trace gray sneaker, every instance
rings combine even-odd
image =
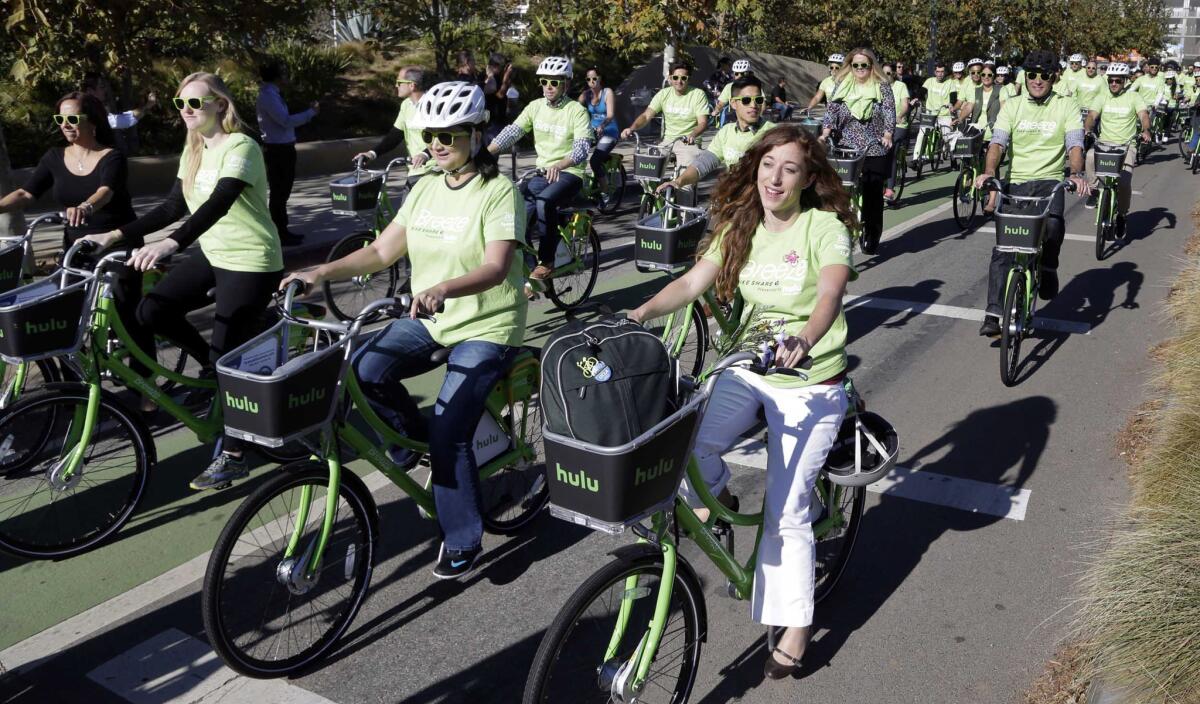
[[[192,480],[189,485],[192,490],[217,489],[229,488],[234,480],[242,479],[248,476],[249,470],[244,457],[236,457],[222,452],[212,461],[205,471]]]

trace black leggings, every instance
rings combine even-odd
[[[863,240],[873,244],[878,244],[882,235],[884,202],[883,193],[888,174],[889,154],[875,156],[867,156],[864,160],[861,177]]]
[[[211,366],[223,355],[262,331],[265,310],[272,294],[278,287],[282,272],[240,272],[213,267],[201,251],[196,251],[172,269],[142,300],[137,310],[137,319],[142,325],[173,342],[196,359]],[[187,321],[185,314],[211,304],[208,292],[215,288],[215,309],[210,343],[206,343],[198,330]],[[237,450],[227,439],[223,447],[228,450]]]

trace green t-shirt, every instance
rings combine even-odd
[[[1127,88],[1114,97],[1108,89],[1092,103],[1091,109],[1100,114],[1100,140],[1112,144],[1122,144],[1131,140],[1141,131],[1139,112],[1148,110],[1148,105],[1139,93]]]
[[[837,85],[837,81],[833,75],[829,75],[819,83],[819,90],[824,92],[824,98],[827,103],[832,99],[832,95]]]
[[[732,81],[724,85],[718,97],[718,103],[730,104],[732,96]]]
[[[801,214],[793,225],[783,232],[771,233],[760,224],[753,236],[749,258],[739,273],[739,291],[758,320],[771,322],[782,320],[784,335],[799,334],[811,315],[817,302],[817,287],[819,272],[824,266],[837,265],[852,267],[850,233],[833,212],[810,209]],[[847,327],[844,315],[840,311],[831,328],[816,344],[810,352],[814,364],[807,373],[808,381],[784,375],[772,375],[765,378],[776,387],[801,387],[824,381],[844,371],[847,365],[846,353]],[[721,250],[722,236],[717,236],[703,258],[719,267],[723,260]]]
[[[1148,104],[1153,104],[1160,92],[1163,92],[1165,81],[1161,72],[1157,76],[1152,77],[1147,73],[1134,82],[1133,87]]]
[[[935,110],[938,117],[949,116],[949,110],[945,107],[949,100],[950,92],[959,90],[957,82],[949,78],[939,82],[934,76],[925,80],[923,86],[926,92],[925,110]]]
[[[394,124],[394,128],[403,131],[406,149],[410,158],[424,151],[425,145],[421,137],[422,130],[416,123],[417,114],[415,101],[406,98],[402,103]],[[433,160],[429,158],[421,167],[410,166],[408,172],[409,177],[423,175],[433,167]]]
[[[1075,82],[1074,90],[1077,101],[1081,106],[1091,108],[1101,96],[1101,93],[1108,93],[1107,81],[1103,77],[1099,75],[1090,78],[1085,75]]]
[[[764,134],[772,128],[776,126],[774,122],[766,121],[761,123],[757,128],[746,131],[739,130],[737,122],[728,123],[718,131],[707,149],[726,167],[730,167],[740,160],[746,151]]]
[[[1007,132],[1010,137],[1009,151],[1012,156],[1010,182],[1014,185],[1036,180],[1061,180],[1066,152],[1065,137],[1068,131],[1082,130],[1083,126],[1079,109],[1075,99],[1053,93],[1040,105],[1026,97],[1006,101],[1001,107],[993,130]]]
[[[525,227],[524,203],[512,181],[500,175],[486,181],[477,175],[464,185],[451,189],[444,176],[429,176],[417,182],[395,218],[396,223],[406,228],[408,254],[412,267],[412,291],[420,292],[448,280],[466,275],[484,263],[486,245],[493,241],[522,241]],[[523,343],[528,303],[524,294],[521,256],[519,252],[513,257],[505,282],[477,294],[445,300],[445,310],[436,316],[436,322],[423,321],[435,342],[448,347],[469,340],[479,340],[515,347]]]
[[[691,86],[680,96],[673,87],[668,86],[659,91],[652,99],[649,108],[663,116],[664,124],[663,140],[668,142],[690,133],[697,127],[699,119],[709,114],[708,100],[703,90]]]
[[[544,169],[570,156],[574,140],[590,140],[593,134],[587,109],[577,101],[564,99],[558,108],[551,107],[545,98],[539,98],[528,104],[513,124],[526,133],[533,131],[537,168]],[[581,178],[584,176],[584,164],[578,164],[564,170]]]
[[[860,120],[867,120],[872,114],[874,107],[882,101],[882,93],[879,81],[872,80],[862,83],[852,78],[846,80],[839,84],[829,102],[843,102],[854,117]]]
[[[890,85],[892,89],[896,108],[897,119],[896,128],[908,128],[909,122],[907,114],[902,117],[900,115],[901,111],[910,98],[910,94],[906,84],[898,80],[894,80]]]
[[[1197,97],[1200,96],[1200,85],[1193,81],[1190,83],[1184,83],[1182,86],[1183,97],[1193,105],[1195,105],[1197,101]]]
[[[959,89],[959,100],[967,102],[973,102],[976,90],[982,87],[982,82],[976,84],[970,77],[966,77],[960,82]]]
[[[987,107],[991,100],[992,93],[997,91],[993,85],[992,90],[983,89],[979,95],[980,111],[978,120],[972,125],[983,130],[983,138],[985,142],[991,139],[992,127],[988,124],[987,115]],[[970,93],[966,100],[973,103],[976,101],[976,93]],[[1001,106],[1003,105],[1002,94],[997,96],[997,100],[1001,100]]]
[[[199,237],[200,248],[212,266],[232,271],[251,272],[270,272],[282,270],[283,263],[279,236],[269,214],[267,196],[268,192],[267,177],[262,150],[252,138],[242,133],[231,133],[216,147],[204,149],[192,190],[184,192],[185,202],[193,214],[208,200],[220,178],[233,177],[247,184],[225,215]],[[189,152],[186,147],[180,160],[178,178],[184,178]]]
[[[1072,94],[1077,93],[1079,84],[1088,78],[1085,69],[1074,70],[1069,68],[1063,72],[1061,82],[1067,87],[1069,92]]]
[[[1001,100],[1007,100],[1013,98],[1018,97],[1018,85],[1015,83],[1007,83],[1002,86]]]

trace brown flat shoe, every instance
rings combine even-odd
[[[533,269],[528,278],[539,280],[546,280],[552,277],[554,272],[554,268],[546,265],[539,264],[538,266]]]
[[[793,657],[778,648],[774,648],[769,652],[764,665],[764,676],[773,680],[778,680],[794,675],[800,671],[801,660]],[[773,656],[777,654],[792,664],[780,664]]]

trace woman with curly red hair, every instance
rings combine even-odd
[[[729,301],[739,289],[754,317],[780,331],[774,365],[794,368],[807,356],[813,361],[804,378],[779,374],[764,376],[734,367],[720,376],[708,405],[693,453],[707,485],[725,504],[732,501],[726,488],[731,472],[721,456],[758,422],[760,409],[768,424],[768,458],[763,535],[759,550],[751,614],[757,622],[786,629],[764,664],[765,675],[775,680],[795,673],[808,641],[813,612],[815,546],[811,523],[823,511],[814,494],[815,483],[847,410],[847,398],[840,381],[845,374],[847,327],[841,301],[852,274],[850,233],[859,227],[846,193],[817,139],[789,124],[767,132],[719,183],[713,201],[713,233],[701,243],[697,262],[690,270],[628,316],[639,323],[681,309],[715,284],[719,298]],[[681,490],[691,506],[703,506],[685,483]]]

